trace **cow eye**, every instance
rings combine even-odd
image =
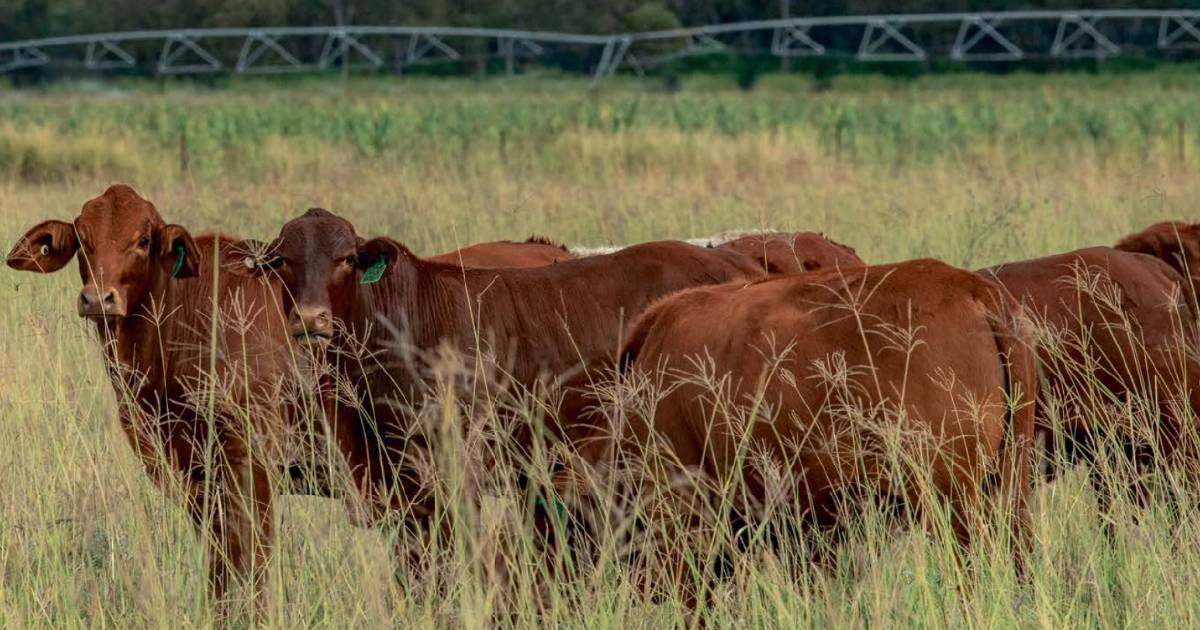
[[[137,248],[144,250],[150,247],[151,239],[147,236],[143,236],[137,243]]]
[[[355,266],[357,261],[355,256],[345,256],[340,261],[341,263],[352,267]]]

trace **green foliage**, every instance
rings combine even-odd
[[[678,18],[663,2],[648,2],[639,6],[625,16],[624,21],[627,31],[640,32],[675,29],[681,26]]]
[[[545,147],[577,133],[621,134],[664,130],[737,136],[788,130],[813,136],[827,151],[888,161],[932,159],[948,151],[970,151],[973,146],[996,143],[1015,151],[1057,152],[1075,144],[1147,147],[1163,141],[1176,142],[1182,126],[1187,145],[1195,142],[1195,120],[1200,120],[1200,101],[1176,96],[1192,79],[1172,73],[1148,75],[1132,90],[1114,82],[1111,87],[1074,88],[1086,78],[1058,77],[1051,81],[1020,74],[999,81],[965,74],[922,80],[923,90],[904,82],[853,75],[832,81],[843,96],[825,99],[810,91],[811,81],[784,80],[784,75],[761,74],[762,67],[749,61],[740,67],[736,82],[697,75],[685,80],[683,92],[672,97],[616,87],[588,97],[555,83],[528,83],[518,95],[493,96],[485,85],[477,95],[414,84],[403,101],[390,98],[386,81],[363,81],[353,88],[361,94],[346,98],[311,94],[303,85],[283,93],[257,95],[257,85],[195,97],[206,104],[198,109],[191,100],[135,91],[135,97],[111,99],[47,99],[34,108],[19,100],[0,102],[0,116],[14,129],[4,136],[0,156],[10,174],[48,181],[137,161],[142,154],[154,172],[185,160],[189,169],[217,173],[233,164],[250,173],[264,165],[263,148],[273,139],[346,148],[359,157],[371,159],[392,154],[435,154],[446,160],[463,160],[480,151],[514,151],[528,161],[551,163],[563,157]],[[100,138],[115,138],[140,148],[130,156],[105,152]],[[734,90],[757,85],[763,76],[759,97],[748,101]],[[98,138],[93,142],[60,142],[57,137]],[[1097,100],[1096,89],[1113,90]],[[1036,84],[1038,90],[1008,91]]]

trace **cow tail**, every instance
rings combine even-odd
[[[992,324],[994,338],[1005,377],[1006,432],[999,453],[999,496],[1008,504],[1003,506],[1011,520],[1013,549],[1018,573],[1024,573],[1024,556],[1031,539],[1028,506],[1032,485],[1032,468],[1034,456],[1036,402],[1039,378],[1037,361],[1029,322],[1025,318],[1021,306],[1009,296],[998,292]]]

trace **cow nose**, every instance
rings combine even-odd
[[[291,323],[292,335],[298,340],[304,342],[316,341],[317,342],[327,340],[332,337],[333,329],[333,319],[329,310],[325,308],[313,308],[298,308],[293,314]]]
[[[79,299],[78,309],[80,317],[121,317],[126,315],[123,302],[113,289],[102,290],[94,286],[88,286],[81,291]]]

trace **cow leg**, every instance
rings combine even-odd
[[[998,542],[1003,543],[1003,534],[990,525],[996,523],[1007,523],[1014,570],[1019,580],[1028,576],[1026,556],[1031,542],[1030,522],[1028,511],[1028,495],[1032,481],[1033,434],[1031,430],[1017,435],[1011,447],[1007,445],[1000,452],[999,471],[982,478],[967,478],[951,481],[951,487],[940,490],[948,510],[949,524],[964,563],[964,569],[969,569],[972,556],[989,552],[976,549],[980,541],[987,541],[986,532],[994,531]]]
[[[796,526],[796,540],[807,553],[807,560],[818,570],[828,575],[834,574],[837,569],[839,555],[849,538],[852,524],[861,512],[855,498],[862,492],[856,489],[839,488],[823,494],[808,493],[809,504],[801,507],[803,512]]]
[[[1129,462],[1122,456],[1115,456],[1110,452],[1107,459],[1101,456],[1111,449],[1112,433],[1098,421],[1080,422],[1079,426],[1065,428],[1061,438],[1069,451],[1068,463],[1080,464],[1086,467],[1089,483],[1096,499],[1097,509],[1105,536],[1111,543],[1114,535],[1114,526],[1112,510],[1114,494],[1113,489],[1114,476],[1123,475]]]
[[[1112,514],[1113,496],[1112,486],[1109,479],[1110,473],[1104,471],[1102,466],[1096,462],[1091,462],[1088,470],[1089,482],[1095,495],[1097,504],[1097,510],[1102,520],[1102,526],[1106,537],[1110,542],[1114,539],[1115,531],[1114,515]]]
[[[659,537],[652,549],[661,559],[660,574],[646,577],[661,580],[659,584],[672,588],[687,612],[687,627],[706,627],[708,623],[702,611],[712,608],[727,575],[732,573],[730,550],[713,538],[720,535],[719,530],[730,525],[715,520],[720,511],[718,493],[696,482],[672,491],[669,499],[659,509],[663,511],[651,518],[652,535]]]
[[[948,491],[948,513],[950,528],[955,540],[965,557],[969,557],[983,525],[983,515],[980,510],[984,509],[978,484],[965,483],[953,483],[953,487]]]
[[[1174,393],[1174,400],[1160,402],[1160,425],[1157,429],[1157,444],[1138,460],[1138,487],[1130,490],[1136,493],[1141,506],[1149,502],[1149,493],[1146,487],[1145,478],[1152,468],[1169,469],[1173,474],[1183,475],[1179,480],[1183,488],[1171,486],[1164,489],[1163,497],[1175,518],[1182,518],[1182,511],[1190,502],[1189,498],[1200,480],[1196,472],[1200,467],[1200,435],[1197,431],[1197,421],[1200,417],[1200,370],[1188,360],[1183,378],[1184,382]]]
[[[1033,537],[1029,506],[1033,486],[1035,461],[1037,457],[1038,430],[1036,425],[1034,405],[1030,404],[1012,411],[1012,421],[1007,439],[998,454],[1000,468],[996,485],[992,490],[999,494],[989,502],[996,512],[988,521],[1009,523],[1010,541],[1014,570],[1019,580],[1028,577],[1028,555],[1032,549]]]
[[[243,460],[218,465],[211,480],[204,484],[203,494],[194,500],[193,516],[199,527],[206,530],[209,538],[208,567],[210,593],[216,606],[219,620],[228,620],[239,607],[236,598],[238,589],[244,589],[245,600],[254,604],[254,613],[260,620],[269,608],[267,600],[267,578],[274,536],[274,518],[272,490],[266,467],[254,460]]]
[[[843,523],[835,523],[825,526],[808,528],[806,534],[809,562],[826,575],[834,575],[837,569],[839,555],[849,537],[849,527]]]
[[[712,568],[703,555],[708,546],[691,534],[699,530],[700,519],[677,514],[674,518],[670,517],[656,527],[655,535],[662,536],[654,552],[660,554],[662,564],[658,566],[659,576],[652,573],[643,576],[653,581],[645,585],[652,592],[665,586],[668,593],[672,587],[687,613],[688,627],[698,627],[700,602],[708,603],[713,594],[716,584],[712,574]],[[652,583],[655,579],[661,580],[657,586]],[[689,562],[689,550],[692,558]]]
[[[531,522],[532,532],[545,563],[545,575],[540,572],[536,583],[536,593],[539,609],[544,611],[548,609],[551,600],[550,589],[547,579],[560,582],[572,579],[576,573],[576,561],[591,551],[591,539],[579,533],[582,529],[581,510],[570,510],[557,496],[553,489],[535,488],[531,491],[534,495],[529,502],[532,506]]]
[[[1170,455],[1169,461],[1175,474],[1182,475],[1179,480],[1182,487],[1169,487],[1166,496],[1171,503],[1177,523],[1182,519],[1184,510],[1192,509],[1197,504],[1192,498],[1196,489],[1200,487],[1200,431],[1197,423],[1200,419],[1200,379],[1190,393],[1190,399],[1187,408],[1179,411],[1180,416],[1176,428],[1178,432],[1177,447]]]

